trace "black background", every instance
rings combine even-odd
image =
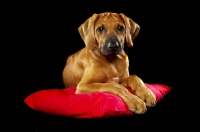
[[[84,1],[72,3],[69,2],[58,3],[16,3],[18,6],[13,5],[15,9],[10,11],[10,18],[9,23],[12,28],[13,41],[15,42],[8,46],[14,55],[8,60],[11,62],[11,73],[10,80],[14,80],[12,84],[8,84],[10,90],[14,96],[13,105],[10,111],[8,123],[19,123],[16,130],[37,131],[43,131],[55,128],[57,130],[70,131],[79,129],[86,130],[118,130],[118,129],[134,131],[135,130],[172,130],[173,127],[184,125],[178,122],[185,122],[186,115],[181,113],[182,109],[182,91],[186,90],[186,86],[182,86],[184,75],[183,70],[186,70],[183,65],[185,59],[185,44],[181,42],[185,34],[182,26],[189,18],[185,19],[186,12],[184,7],[179,4],[172,3],[146,2],[139,2],[133,1],[129,2],[123,1],[124,2],[115,1],[111,2],[95,1]],[[148,112],[143,115],[137,115],[121,117],[117,117],[108,119],[75,119],[68,117],[64,117],[45,114],[31,109],[22,101],[30,94],[39,90],[54,88],[64,88],[62,80],[62,71],[65,65],[66,57],[79,50],[85,46],[78,32],[78,27],[88,18],[94,14],[95,13],[110,12],[122,13],[131,18],[140,25],[141,29],[137,38],[133,41],[134,45],[133,48],[124,48],[129,57],[130,63],[130,73],[138,75],[145,83],[155,83],[164,84],[173,88],[154,108],[148,109]]]

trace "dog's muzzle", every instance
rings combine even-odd
[[[117,54],[121,54],[122,50],[121,44],[120,43],[118,39],[114,37],[111,37],[108,39],[107,40],[102,48],[102,52],[104,55]]]

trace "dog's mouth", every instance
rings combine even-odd
[[[105,43],[101,50],[102,54],[106,55],[117,54],[121,54],[122,50],[122,47],[119,41],[117,40],[119,39],[113,38],[109,38]]]
[[[121,54],[122,51],[121,46],[117,48],[112,48],[114,49],[107,48],[107,46],[103,46],[102,51],[101,49],[102,54],[106,55],[117,54]]]

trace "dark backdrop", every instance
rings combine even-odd
[[[14,30],[14,34],[17,36],[15,42],[12,46],[15,52],[12,66],[15,72],[14,78],[17,82],[15,88],[13,88],[17,103],[19,103],[12,111],[12,121],[20,123],[18,126],[20,130],[25,129],[28,131],[39,131],[55,128],[58,130],[61,128],[66,131],[79,128],[93,130],[92,128],[104,130],[108,128],[112,130],[122,128],[123,131],[126,128],[133,131],[137,129],[141,130],[145,129],[156,130],[159,125],[163,129],[167,129],[171,130],[171,127],[177,126],[177,122],[183,118],[179,112],[181,108],[179,95],[174,91],[180,91],[185,88],[179,86],[181,76],[182,52],[180,42],[180,36],[176,35],[183,31],[180,24],[184,12],[180,11],[180,7],[175,3],[139,2],[135,1],[127,2],[122,2],[114,1],[109,3],[98,1],[88,2],[84,1],[71,4],[67,2],[63,3],[28,3],[17,7],[11,12]],[[145,83],[154,83],[165,84],[173,88],[170,93],[159,102],[156,107],[148,109],[148,112],[143,115],[136,115],[125,117],[119,117],[108,119],[97,119],[87,120],[73,119],[69,117],[62,117],[45,114],[31,109],[22,102],[30,94],[39,90],[53,88],[63,88],[62,75],[62,71],[65,65],[66,57],[85,46],[78,32],[78,27],[88,18],[95,13],[101,13],[103,12],[111,12],[122,13],[131,18],[140,25],[141,29],[136,39],[135,38],[133,48],[125,48],[126,53],[129,55],[130,65],[130,74],[136,74],[142,78]]]

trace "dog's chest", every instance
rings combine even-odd
[[[119,81],[119,76],[117,71],[118,71],[116,67],[114,65],[110,65],[112,66],[109,66],[107,71],[106,76],[105,78],[107,83],[114,82],[118,83]]]
[[[108,66],[107,67],[106,78],[105,76],[106,80],[107,84],[108,83],[112,82],[119,83],[119,81],[120,81],[122,76],[126,70],[126,65],[120,65],[122,66],[118,65],[117,64],[116,62],[115,64],[111,64]]]

